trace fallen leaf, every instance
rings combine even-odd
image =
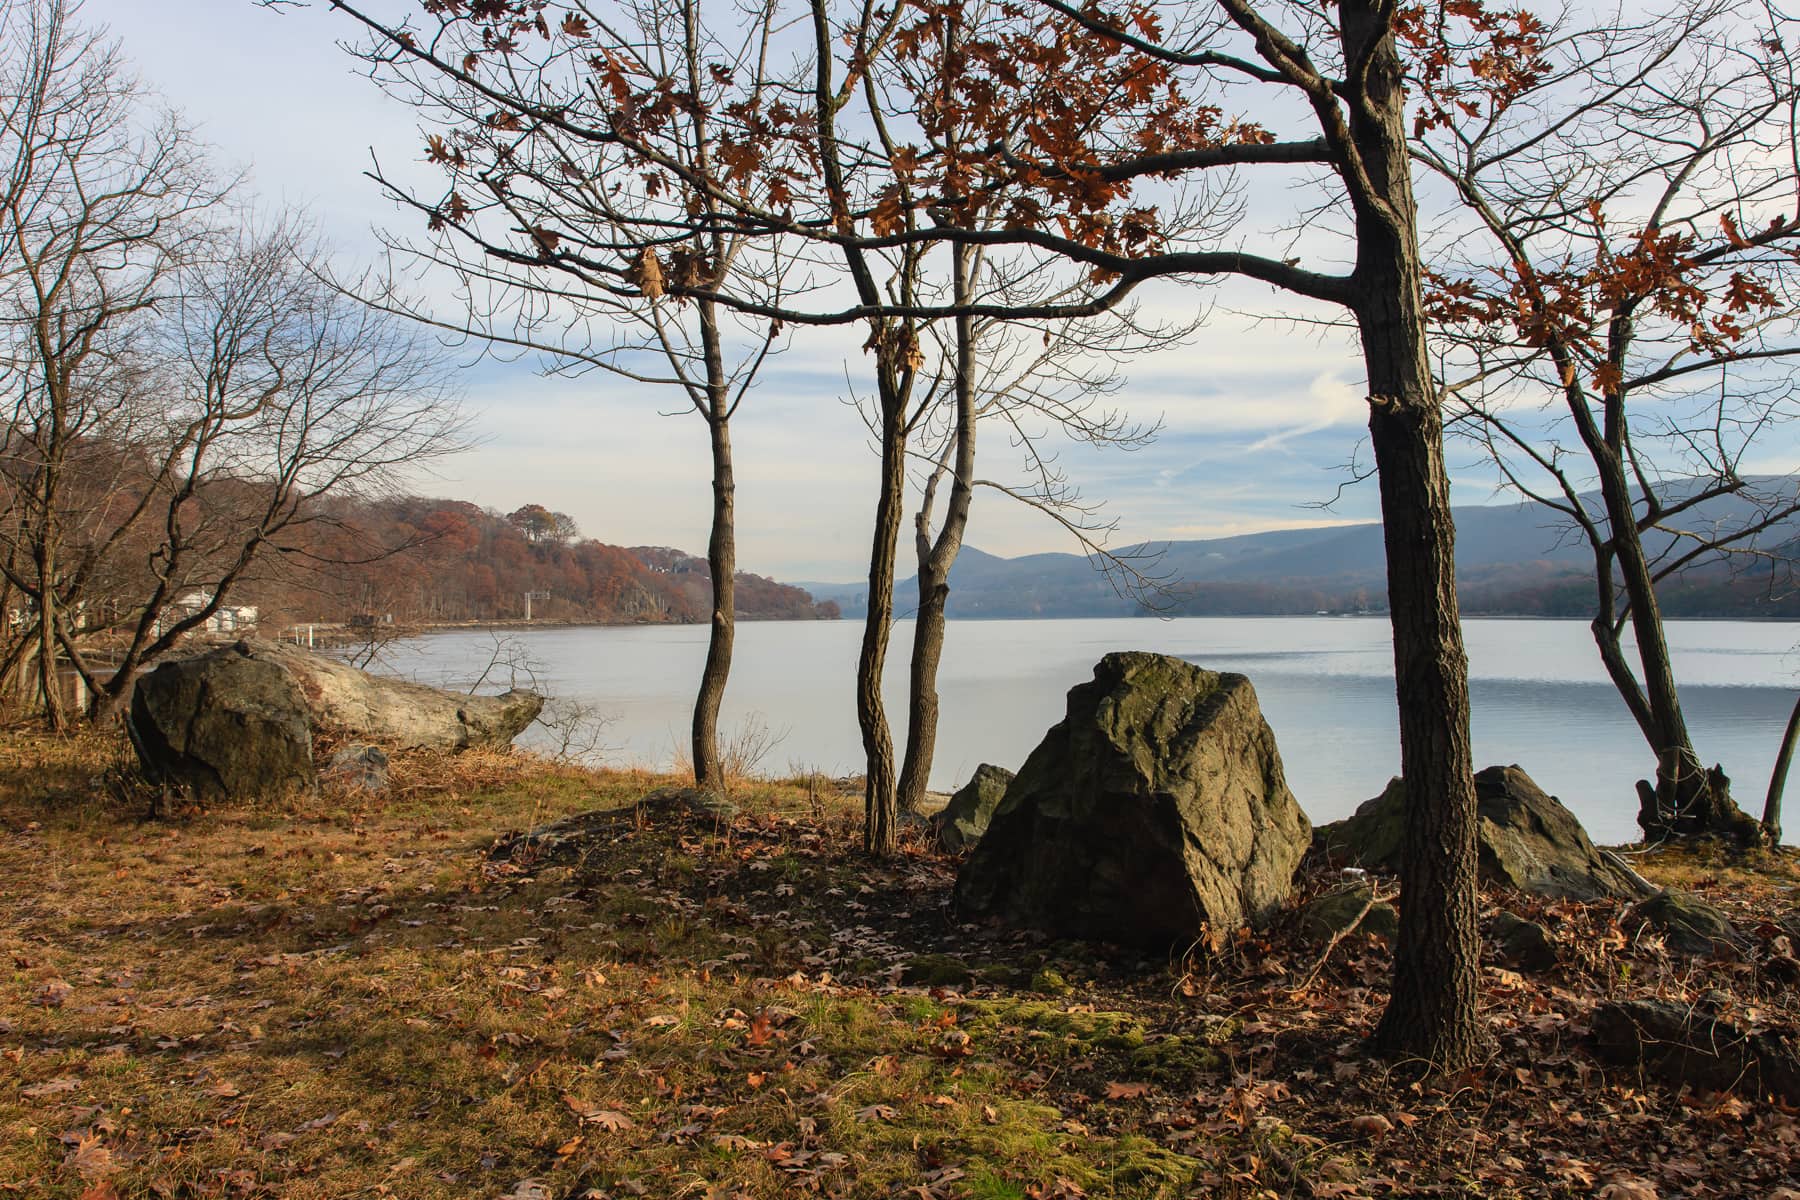
[[[81,1178],[90,1182],[98,1182],[118,1169],[110,1150],[102,1144],[98,1136],[89,1133],[81,1137],[65,1158],[63,1168],[75,1171]]]
[[[565,1095],[563,1099],[565,1104],[578,1118],[582,1123],[608,1130],[626,1130],[634,1128],[635,1124],[626,1114],[612,1110],[607,1110],[587,1105],[570,1095]]]
[[[59,1077],[42,1083],[23,1088],[20,1093],[22,1097],[29,1099],[37,1099],[72,1091],[78,1086],[78,1081],[71,1077]]]
[[[866,1122],[875,1120],[888,1121],[896,1120],[899,1116],[898,1110],[890,1105],[877,1103],[856,1111],[855,1116],[857,1120]]]
[[[57,1008],[62,1006],[74,989],[72,985],[60,978],[53,978],[42,985],[34,996],[33,1003],[42,1007]]]
[[[1105,1086],[1104,1098],[1110,1100],[1135,1099],[1146,1095],[1150,1090],[1150,1085],[1140,1082],[1110,1082]]]

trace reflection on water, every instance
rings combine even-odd
[[[1199,618],[951,622],[940,681],[943,714],[933,786],[951,789],[985,761],[1015,767],[1063,712],[1064,695],[1109,649],[1152,649],[1251,677],[1279,741],[1291,787],[1315,822],[1336,819],[1379,790],[1399,764],[1388,625],[1380,618]],[[1584,622],[1472,620],[1465,625],[1471,663],[1476,763],[1518,763],[1574,809],[1597,839],[1620,842],[1635,836],[1633,781],[1648,771],[1647,753],[1625,708],[1605,679]],[[591,702],[614,719],[606,738],[615,761],[664,766],[685,742],[689,703],[705,655],[705,627],[531,629],[518,634],[538,668],[542,689]],[[1680,622],[1669,627],[1690,726],[1703,758],[1724,763],[1746,808],[1757,809],[1800,674],[1800,628],[1786,623]],[[762,768],[815,767],[839,774],[858,770],[861,747],[854,715],[853,676],[861,625],[849,621],[743,624],[723,720],[727,730],[755,713],[783,737]],[[394,669],[432,683],[474,678],[492,654],[491,635],[449,632],[412,641],[391,657]],[[896,625],[887,692],[892,720],[901,729],[911,623]]]

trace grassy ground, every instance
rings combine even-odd
[[[1726,1012],[1757,1023],[1793,1017],[1792,994],[1764,981],[1754,956],[1693,966],[1620,931],[1616,906],[1522,905],[1556,929],[1568,966],[1541,980],[1490,965],[1484,995],[1500,1050],[1484,1069],[1432,1084],[1366,1060],[1359,1045],[1378,1013],[1389,960],[1377,938],[1349,938],[1326,960],[1287,923],[1196,957],[1145,960],[954,923],[947,904],[955,863],[916,849],[879,866],[857,856],[848,800],[818,783],[758,785],[736,821],[605,821],[583,862],[568,867],[489,861],[496,837],[574,812],[625,805],[661,781],[643,775],[590,773],[497,754],[397,760],[393,793],[377,804],[335,794],[151,821],[115,744],[0,736],[0,1193],[36,1197],[780,1197],[802,1195],[1008,1200],[1090,1197],[1471,1195],[1774,1196],[1791,1173],[1800,1132],[1791,1113],[1753,1098],[1684,1095],[1597,1065],[1585,1046],[1586,1014],[1606,994],[1723,995]],[[1693,859],[1642,862],[1749,914],[1790,915],[1799,878],[1785,859],[1757,868]]]

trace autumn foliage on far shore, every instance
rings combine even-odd
[[[320,557],[333,563],[331,571],[266,581],[245,589],[245,602],[259,604],[265,623],[346,622],[368,617],[404,625],[515,620],[525,616],[525,592],[534,592],[530,615],[539,620],[615,623],[704,623],[711,609],[711,588],[704,561],[673,549],[629,549],[582,536],[568,516],[529,504],[507,515],[461,500],[403,497],[350,502],[318,535],[332,543],[315,548]],[[829,619],[838,616],[835,604],[815,604],[806,591],[742,572],[737,581],[737,613],[744,619]]]

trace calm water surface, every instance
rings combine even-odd
[[[1109,650],[1150,649],[1251,677],[1278,740],[1291,788],[1314,821],[1337,819],[1380,790],[1399,764],[1389,627],[1385,618],[1280,618],[951,621],[941,675],[942,719],[932,786],[951,790],[984,761],[1015,768],[1063,712],[1067,688],[1090,677],[1093,663]],[[1647,752],[1623,705],[1605,678],[1585,622],[1468,620],[1477,765],[1516,762],[1573,808],[1597,840],[1624,841],[1635,837],[1633,781],[1647,773]],[[512,630],[533,662],[540,690],[589,702],[612,719],[604,737],[609,761],[653,766],[669,765],[685,742],[691,696],[706,653],[704,626]],[[861,767],[853,688],[860,622],[747,623],[739,627],[735,666],[722,722],[728,730],[759,719],[780,737],[761,769],[816,768],[843,775]],[[1757,810],[1800,677],[1800,624],[1680,621],[1668,627],[1689,723],[1705,761],[1723,763],[1745,808]],[[456,632],[406,642],[390,656],[392,669],[425,682],[468,684],[493,655],[493,635]],[[891,718],[904,731],[904,678],[913,626],[903,621],[895,629],[887,691]]]

